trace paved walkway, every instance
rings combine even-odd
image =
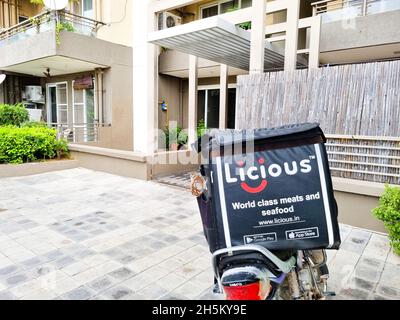
[[[186,190],[150,182],[146,182],[83,169],[74,169],[28,177],[0,179],[0,299],[219,299],[211,294],[212,276],[210,265],[210,255],[202,233],[202,228],[195,200]],[[400,258],[392,254],[385,236],[345,226],[341,226],[343,245],[341,251],[328,253],[331,271],[331,288],[337,291],[339,299],[400,299]]]

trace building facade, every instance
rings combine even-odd
[[[0,103],[25,103],[34,119],[44,121],[64,132],[71,142],[93,144],[119,149],[130,150],[133,144],[131,135],[124,134],[132,131],[132,84],[131,11],[132,1],[113,1],[85,0],[70,2],[66,10],[55,12],[50,11],[42,5],[33,4],[28,0],[1,0],[0,5],[0,24],[1,28],[0,39],[0,72],[7,74],[6,80],[0,88]]]
[[[147,122],[148,127],[164,128],[171,121],[181,127],[189,129],[189,137],[201,119],[210,128],[235,128],[235,114],[240,112],[240,106],[236,105],[235,89],[237,76],[254,72],[272,72],[278,70],[293,70],[297,68],[315,68],[340,64],[358,63],[400,58],[400,36],[397,31],[400,14],[400,2],[392,0],[351,2],[343,0],[310,1],[306,0],[242,1],[237,0],[203,1],[149,1],[148,8],[149,42],[159,46],[155,48],[147,48],[148,55],[156,55],[156,64],[152,66],[154,59],[146,62],[149,75],[155,74],[155,79],[150,79],[150,96],[157,95],[157,101],[148,102],[153,114]],[[144,4],[140,4],[137,11],[144,10]],[[138,127],[146,122],[138,120]],[[161,108],[167,104],[169,108]],[[159,142],[154,148],[159,147]]]
[[[188,130],[189,142],[194,142],[196,129],[201,120],[209,128],[235,128],[235,117],[241,111],[236,102],[236,84],[238,75],[283,70],[290,72],[299,68],[316,68],[332,65],[395,59],[400,58],[400,35],[398,31],[400,14],[400,2],[395,0],[367,0],[363,1],[331,0],[318,1],[306,0],[118,0],[86,0],[74,1],[62,12],[49,12],[41,6],[31,4],[29,0],[0,0],[0,70],[7,75],[6,81],[0,88],[0,102],[11,103],[24,102],[29,108],[41,110],[43,120],[66,131],[72,142],[109,149],[131,151],[140,157],[152,156],[166,150],[160,130],[172,125]]]

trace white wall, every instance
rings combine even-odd
[[[107,25],[100,28],[98,32],[98,38],[108,41],[128,46],[132,46],[133,21],[132,17],[133,11],[132,12],[133,3],[142,2],[142,0],[97,0],[100,5],[97,11],[97,19],[107,24]]]
[[[155,29],[155,14],[150,14],[149,7],[150,0],[135,1],[132,8],[133,24],[132,42],[133,54],[133,111],[134,151],[141,152],[145,154],[152,154],[156,145],[154,140],[155,130],[158,126],[158,117],[156,113],[157,93],[157,78],[158,70],[157,65],[158,49],[153,45],[147,43],[147,34]]]

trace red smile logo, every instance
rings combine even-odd
[[[265,190],[268,185],[268,181],[266,179],[262,179],[261,183],[256,187],[252,187],[247,184],[246,182],[242,182],[241,185],[242,189],[248,193],[255,194],[259,193]],[[258,161],[258,162],[260,166],[265,164],[265,160],[264,158],[260,158]],[[240,167],[244,167],[245,163],[244,161],[238,161],[237,164]]]

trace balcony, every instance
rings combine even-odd
[[[325,0],[312,3],[313,9],[313,15],[322,15],[322,23],[346,20],[364,16],[393,11],[400,10],[400,1],[396,0],[332,0]]]
[[[52,76],[91,71],[97,68],[106,68],[111,66],[113,62],[123,59],[126,55],[122,46],[95,38],[98,30],[104,23],[63,11],[48,11],[27,20],[10,28],[0,32],[0,70],[25,74],[42,77],[44,72],[49,68]]]
[[[29,38],[35,35],[46,32],[56,30],[60,32],[64,30],[88,36],[96,37],[98,28],[104,25],[104,23],[64,11],[48,11],[31,18],[10,28],[5,30],[0,33],[0,47],[25,39]]]
[[[400,34],[398,31],[400,16],[400,1],[396,0],[326,0],[313,3],[313,14],[322,17],[320,48],[321,53],[320,56],[321,62],[325,64],[341,64],[359,62],[366,62],[400,58]]]

